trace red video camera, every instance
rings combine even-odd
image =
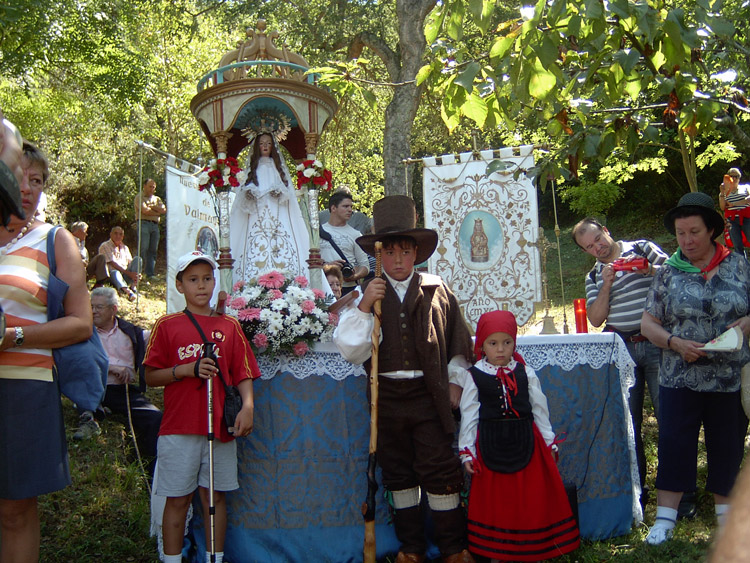
[[[618,258],[612,262],[613,268],[616,271],[634,271],[647,269],[650,266],[648,261],[645,257],[637,256],[626,258]]]

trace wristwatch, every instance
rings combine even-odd
[[[24,332],[22,327],[18,326],[17,326],[13,328],[15,332],[14,346],[16,347],[20,347],[23,345],[24,341]]]

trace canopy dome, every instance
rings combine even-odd
[[[266,20],[259,20],[255,30],[248,28],[246,32],[247,38],[222,57],[218,68],[206,74],[198,83],[198,93],[191,101],[191,110],[209,140],[214,153],[236,157],[249,143],[255,134],[269,128],[269,121],[275,121],[287,130],[279,141],[295,159],[299,160],[315,153],[319,137],[338,107],[336,100],[324,89],[318,86],[313,75],[304,75],[310,66],[303,57],[289,50],[285,44],[280,50],[273,42],[280,36],[276,31],[266,34]]]

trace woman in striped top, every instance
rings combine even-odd
[[[82,341],[91,336],[93,323],[83,267],[74,237],[62,228],[55,240],[56,275],[70,286],[64,300],[65,317],[47,322],[47,290],[49,275],[45,241],[52,226],[35,218],[35,213],[48,173],[47,159],[37,148],[24,142],[22,159],[23,177],[20,189],[25,220],[13,215],[6,228],[0,227],[0,305],[6,313],[7,327],[0,343],[0,561],[37,562],[39,557],[40,528],[36,496],[64,488],[70,481],[60,395],[53,371],[52,349]]]
[[[723,182],[720,186],[719,202],[722,210],[729,223],[729,234],[734,250],[744,256],[744,250],[743,233],[748,242],[750,242],[750,187],[746,184],[740,185],[741,173],[738,168],[730,168],[724,177]]]

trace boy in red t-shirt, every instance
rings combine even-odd
[[[206,539],[209,546],[208,491],[209,484],[207,387],[204,380],[213,379],[214,476],[215,536],[216,562],[222,563],[227,520],[225,492],[238,489],[236,444],[223,421],[224,387],[216,377],[220,373],[228,385],[236,385],[242,397],[243,406],[234,423],[234,437],[247,435],[252,431],[254,408],[252,379],[261,376],[256,361],[237,319],[213,312],[209,303],[215,287],[214,271],[218,267],[214,259],[196,251],[183,256],[178,260],[176,282],[177,290],[185,296],[188,311],[194,316],[208,340],[215,343],[214,354],[218,362],[203,356],[203,339],[185,312],[166,315],[157,321],[151,334],[144,361],[146,382],[151,386],[164,386],[164,412],[158,439],[158,475],[155,494],[167,497],[162,523],[165,563],[180,563],[186,515],[195,489],[199,488],[206,524]]]

